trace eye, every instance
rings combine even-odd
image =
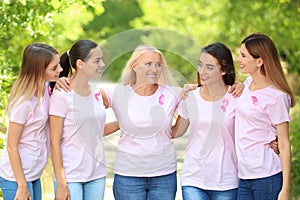
[[[57,66],[54,66],[52,69],[52,71],[56,71],[57,70]]]
[[[98,64],[101,60],[101,58],[99,58],[95,60],[95,63]]]
[[[202,68],[203,66],[202,62],[199,62],[198,64],[198,68]]]
[[[154,66],[157,67],[162,67],[162,64],[160,63],[158,63]]]
[[[151,66],[152,63],[151,62],[147,62],[146,64],[145,62],[145,66]]]

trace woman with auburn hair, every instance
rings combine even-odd
[[[235,136],[237,156],[238,158],[238,173],[240,180],[238,195],[238,200],[249,200],[253,199],[257,200],[274,199],[285,200],[290,198],[291,170],[291,146],[289,138],[289,109],[295,105],[295,98],[285,78],[276,47],[271,39],[267,36],[263,34],[258,33],[247,36],[242,42],[240,49],[240,54],[237,60],[240,65],[240,69],[241,73],[251,75],[244,82],[245,88],[243,93],[238,100],[237,105]],[[278,147],[280,152],[279,156],[266,145],[277,137],[278,137]]]
[[[62,70],[58,53],[54,48],[46,44],[38,43],[27,45],[23,53],[23,58],[21,66],[21,71],[12,88],[8,104],[9,122],[7,132],[7,143],[4,149],[0,163],[0,186],[5,200],[22,199],[26,200],[31,199],[37,200],[42,199],[42,195],[40,177],[48,159],[48,124],[49,98],[48,81],[57,81]]]

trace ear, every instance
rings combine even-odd
[[[136,64],[134,62],[131,67],[134,72],[136,72]]]
[[[257,66],[260,67],[264,64],[263,59],[260,57],[256,59]]]
[[[221,74],[222,76],[226,74],[226,72],[221,72]]]
[[[82,65],[85,63],[80,59],[77,59],[76,62],[76,68],[77,66],[80,70],[82,67]]]

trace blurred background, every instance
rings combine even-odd
[[[107,67],[102,79],[98,81],[100,85],[119,81],[120,74],[134,48],[140,44],[148,44],[158,47],[165,55],[169,66],[178,86],[196,81],[196,65],[201,47],[217,41],[226,44],[232,51],[235,60],[237,57],[241,40],[247,35],[254,32],[261,32],[270,36],[277,46],[288,80],[299,100],[300,90],[299,78],[300,68],[300,0],[253,0],[249,1],[231,0],[220,0],[216,1],[206,0],[106,0],[2,0],[0,4],[0,149],[3,149],[7,122],[6,106],[11,85],[19,72],[23,49],[28,44],[34,42],[43,42],[51,45],[57,49],[61,54],[69,49],[74,42],[81,39],[89,39],[98,42],[103,49],[105,62]],[[300,105],[298,104],[291,111],[290,135],[292,144],[292,193],[293,199],[300,199]],[[105,139],[105,146],[107,153],[109,175],[107,183],[106,199],[113,199],[111,195],[112,169],[115,149],[119,135],[115,134]],[[44,199],[53,199],[52,174],[51,164],[48,164],[43,175],[43,185]],[[175,140],[178,157],[178,171],[179,177],[185,147],[186,137]],[[238,80],[243,81],[245,77],[238,73],[238,64],[235,62]],[[108,110],[109,120],[113,120],[113,114]],[[181,199],[180,189],[176,199]]]

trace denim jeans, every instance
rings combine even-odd
[[[177,181],[176,172],[167,175],[152,177],[137,177],[123,176],[115,174],[114,178],[113,187],[113,193],[116,200],[170,200],[174,200],[176,195],[177,187]]]
[[[272,176],[263,178],[255,179],[240,179],[240,182],[238,190],[238,200],[277,200],[278,195],[281,190],[282,186],[282,172],[279,173]]]
[[[234,189],[222,191],[214,190],[206,190],[202,189],[192,186],[182,186],[182,192],[183,200],[236,200],[237,196],[237,194],[238,188]]]
[[[10,181],[0,177],[0,187],[2,191],[3,197],[6,200],[14,200],[18,187],[18,185],[16,181]],[[28,189],[32,200],[41,200],[42,198],[42,192],[40,179],[38,179],[34,181],[27,182]]]
[[[103,200],[104,198],[104,194],[106,177],[101,178],[97,179],[87,182],[68,182],[67,185],[68,188],[70,193],[71,200]],[[56,192],[57,185],[55,181],[54,184],[54,191]]]

